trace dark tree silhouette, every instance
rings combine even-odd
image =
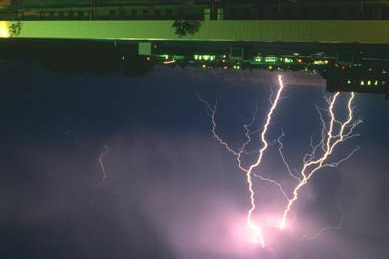
[[[19,35],[22,27],[22,23],[19,21],[15,21],[13,22],[9,25],[9,27],[10,37],[14,37]]]
[[[175,33],[180,37],[182,37],[188,34],[192,35],[199,31],[199,30],[201,26],[201,22],[197,20],[177,20],[173,23],[172,27],[175,28]]]

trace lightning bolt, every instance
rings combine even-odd
[[[102,175],[101,180],[101,182],[104,182],[107,176],[107,172],[105,167],[103,159],[104,159],[104,155],[105,156],[109,153],[109,149],[107,145],[104,145],[104,149],[102,153],[99,155],[98,159],[98,163],[100,167]]]
[[[273,114],[279,103],[280,97],[284,89],[284,86],[281,75],[278,76],[279,86],[275,99],[272,102],[272,104],[267,114],[265,123],[263,127],[262,133],[260,135],[260,139],[262,143],[262,148],[260,149],[258,157],[256,162],[249,167],[246,173],[246,178],[250,195],[251,208],[248,212],[247,221],[249,227],[253,229],[258,233],[258,237],[261,244],[265,246],[264,238],[263,238],[260,227],[253,222],[252,215],[256,208],[255,197],[255,193],[253,189],[253,185],[252,178],[253,170],[261,164],[263,156],[265,152],[269,145],[266,139],[266,135],[268,131],[269,126],[271,122]],[[273,180],[267,179],[271,182]]]
[[[313,146],[311,141],[311,146],[313,149],[311,153],[304,156],[303,162],[303,166],[300,172],[301,181],[296,186],[293,191],[293,196],[289,201],[283,213],[280,225],[280,229],[284,229],[286,226],[287,216],[293,205],[299,198],[299,194],[301,190],[319,170],[328,167],[334,167],[350,158],[352,154],[359,149],[354,149],[349,155],[336,162],[330,163],[327,162],[328,158],[332,155],[334,150],[337,145],[347,140],[348,139],[359,135],[352,133],[357,125],[362,122],[361,120],[353,121],[353,112],[352,105],[355,95],[352,91],[350,95],[347,106],[348,114],[347,119],[343,122],[337,120],[334,113],[334,109],[339,93],[338,91],[333,97],[328,100],[329,105],[328,112],[330,119],[329,125],[327,126],[320,111],[319,111],[322,128],[322,138],[318,145]],[[315,159],[316,154],[318,149],[322,149],[323,153],[320,157]],[[335,124],[340,126],[338,133],[335,133]]]
[[[276,140],[279,145],[278,152],[279,150],[279,154],[285,166],[290,177],[296,180],[300,181],[300,178],[293,173],[289,164],[287,161],[283,152],[283,149],[284,145],[282,141],[282,138],[286,136],[286,135],[283,130],[281,130],[281,134],[277,140]]]
[[[198,96],[199,100],[203,103],[211,120],[211,131],[212,135],[217,141],[221,145],[230,153],[234,156],[240,170],[244,173],[247,184],[249,195],[250,207],[247,214],[247,225],[250,231],[251,236],[250,241],[265,246],[265,240],[263,235],[261,226],[255,222],[253,215],[256,209],[256,195],[254,191],[254,185],[253,181],[254,177],[262,181],[269,183],[277,187],[286,200],[287,204],[281,215],[282,215],[279,227],[283,230],[286,226],[288,215],[292,207],[299,198],[299,195],[303,187],[308,184],[314,175],[322,169],[330,167],[336,167],[340,164],[348,160],[359,148],[354,149],[346,156],[334,162],[329,161],[333,154],[336,147],[347,140],[360,135],[353,133],[355,129],[363,120],[354,120],[353,108],[353,103],[355,95],[352,91],[347,102],[347,115],[343,122],[336,117],[334,110],[338,100],[340,93],[336,93],[327,99],[328,107],[326,110],[328,114],[328,123],[321,109],[317,105],[316,108],[319,115],[321,130],[321,137],[319,142],[315,145],[312,136],[310,142],[311,151],[303,156],[302,163],[302,167],[299,172],[291,169],[283,152],[284,145],[282,139],[286,136],[282,129],[278,139],[272,143],[278,143],[278,152],[287,171],[289,177],[297,181],[290,198],[279,182],[255,172],[262,163],[264,155],[270,144],[267,139],[267,134],[274,114],[279,104],[284,87],[283,81],[281,75],[278,76],[279,86],[275,96],[271,95],[269,99],[271,104],[266,114],[265,120],[261,129],[254,132],[250,130],[256,120],[256,116],[258,112],[258,105],[253,113],[249,122],[243,124],[245,141],[238,148],[234,147],[224,140],[218,132],[216,120],[217,102],[212,107],[209,103]],[[254,163],[245,166],[242,160],[244,155],[251,154],[246,149],[254,139],[253,134],[258,134],[258,140],[262,147],[256,152],[258,155]],[[340,229],[343,222],[343,213],[341,210],[341,217],[338,226],[322,228],[312,237],[305,236],[302,238],[316,239],[322,232],[332,229]]]
[[[315,240],[322,234],[327,231],[333,230],[337,231],[341,229],[343,224],[344,218],[344,213],[342,208],[339,203],[339,206],[338,204],[340,216],[339,217],[338,224],[335,226],[331,226],[322,228],[312,236],[304,235],[302,238],[300,242],[302,242],[306,240],[311,240],[309,241]]]
[[[235,156],[239,167],[245,174],[249,193],[250,207],[247,216],[247,224],[253,235],[251,241],[256,243],[260,243],[264,248],[265,242],[262,232],[261,227],[254,222],[253,217],[253,213],[256,208],[256,203],[253,180],[253,175],[262,180],[276,185],[281,191],[289,202],[289,199],[279,183],[271,179],[253,173],[255,169],[259,167],[262,162],[264,154],[269,145],[266,136],[274,113],[279,103],[280,98],[284,88],[282,77],[279,74],[278,78],[279,86],[274,100],[271,100],[271,105],[267,113],[265,122],[261,133],[259,137],[262,147],[260,148],[258,156],[255,163],[251,164],[248,168],[244,168],[242,161],[242,154],[245,154],[245,150],[247,146],[252,140],[250,129],[250,127],[254,124],[256,115],[258,111],[258,106],[256,109],[251,118],[250,122],[243,125],[244,129],[244,133],[246,140],[238,150],[236,150],[220,137],[216,130],[217,126],[215,116],[216,118],[217,103],[212,107],[209,103],[198,96],[199,100],[203,103],[206,108],[207,112],[211,119],[212,126],[211,131],[214,138],[228,151]]]

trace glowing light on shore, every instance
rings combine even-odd
[[[10,34],[9,23],[5,21],[0,21],[0,38],[9,38],[10,36]]]

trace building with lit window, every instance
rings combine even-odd
[[[337,67],[329,69],[324,73],[323,72],[323,76],[327,81],[327,90],[331,92],[335,92],[339,91],[344,92],[356,92],[363,93],[380,94],[385,95],[385,99],[389,99],[389,66],[383,66],[379,64],[372,66],[372,64],[367,64],[364,66],[362,65],[352,66],[345,68]]]

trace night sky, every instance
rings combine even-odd
[[[159,67],[151,74],[141,78],[116,75],[100,76],[57,74],[36,66],[17,63],[0,63],[2,91],[1,97],[0,202],[0,259],[69,258],[123,258],[216,259],[243,258],[378,259],[389,259],[389,171],[389,101],[385,101],[383,96],[358,94],[355,100],[355,115],[364,121],[356,131],[362,135],[348,141],[337,150],[336,157],[342,158],[355,148],[360,147],[359,151],[337,168],[322,170],[304,190],[301,199],[294,208],[296,230],[281,232],[273,229],[270,247],[264,251],[253,244],[243,244],[238,237],[244,224],[249,202],[244,176],[238,169],[233,157],[215,141],[210,133],[210,120],[197,95],[213,103],[218,100],[218,132],[236,148],[243,140],[243,124],[258,104],[259,110],[255,128],[259,129],[269,104],[269,95],[277,89],[276,73],[255,72],[243,75],[238,72],[206,71],[194,69],[172,69]],[[300,169],[302,156],[309,150],[309,137],[317,140],[320,135],[320,122],[314,105],[325,108],[323,81],[317,76],[308,76],[291,72],[284,75],[287,87],[271,124],[269,139],[274,140],[284,131],[285,154],[292,168]],[[257,196],[258,213],[277,215],[285,202],[275,189],[255,180]],[[271,145],[259,172],[282,180],[288,191],[290,180],[286,180],[286,170],[277,153],[277,145]],[[315,240],[300,241],[304,234],[313,235],[322,227],[338,225],[340,211],[344,217],[342,229],[326,231]],[[108,175],[103,182],[98,159],[105,146],[110,151],[102,158]],[[344,119],[347,93],[343,93],[336,109],[340,117]]]

